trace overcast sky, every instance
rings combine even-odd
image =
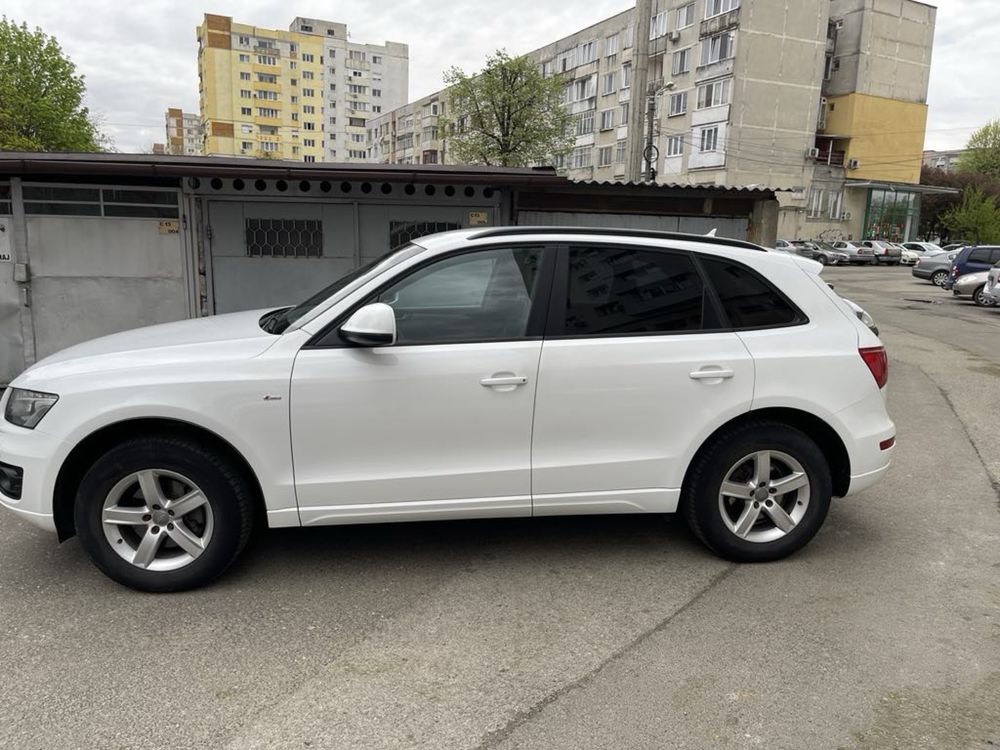
[[[3,14],[53,34],[86,77],[89,104],[120,151],[148,150],[151,143],[164,140],[163,112],[170,105],[198,111],[197,46],[195,31],[204,11],[231,16],[242,22],[270,28],[286,28],[296,15],[347,23],[353,41],[376,43],[391,40],[410,44],[410,99],[415,99],[441,88],[441,71],[454,64],[472,72],[498,46],[514,53],[527,52],[630,7],[628,0],[506,0],[488,3],[481,0],[360,0],[280,2],[273,0],[140,0],[3,0]],[[994,74],[1000,15],[999,0],[940,0],[929,97],[930,111],[926,148],[960,148],[977,125],[1000,115],[1000,77]]]

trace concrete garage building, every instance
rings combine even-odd
[[[37,359],[80,341],[121,330],[197,316],[296,303],[339,276],[415,238],[435,232],[468,227],[518,224],[614,226],[700,233],[716,229],[719,235],[771,244],[776,236],[778,206],[774,191],[709,187],[573,182],[548,169],[329,164],[219,158],[105,154],[28,154],[0,153],[0,386]]]

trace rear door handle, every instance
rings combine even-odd
[[[734,377],[735,373],[733,370],[720,368],[710,369],[707,368],[696,371],[690,373],[690,378],[697,380],[724,379],[729,379]]]
[[[480,380],[481,385],[485,387],[492,387],[515,386],[523,385],[527,383],[527,377],[523,376],[495,376],[493,377],[487,377]]]

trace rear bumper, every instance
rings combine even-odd
[[[916,266],[911,269],[912,276],[923,279],[930,279],[935,271],[926,269]]]
[[[850,460],[851,474],[849,487],[845,496],[854,495],[870,487],[880,480],[889,469],[895,448],[895,444],[884,450],[880,446],[883,442],[896,437],[896,426],[886,412],[883,392],[877,392],[834,415],[841,428]]]

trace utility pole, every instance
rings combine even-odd
[[[654,182],[656,177],[656,165],[658,161],[658,150],[655,144],[655,123],[656,101],[657,92],[654,86],[650,85],[646,96],[647,108],[647,128],[643,158],[646,163],[645,181]]]
[[[645,144],[643,136],[644,121],[646,114],[644,106],[648,89],[649,51],[649,40],[652,0],[636,0],[635,8],[631,81],[628,132],[628,155],[626,175],[626,181],[640,181],[643,177],[642,161]]]

